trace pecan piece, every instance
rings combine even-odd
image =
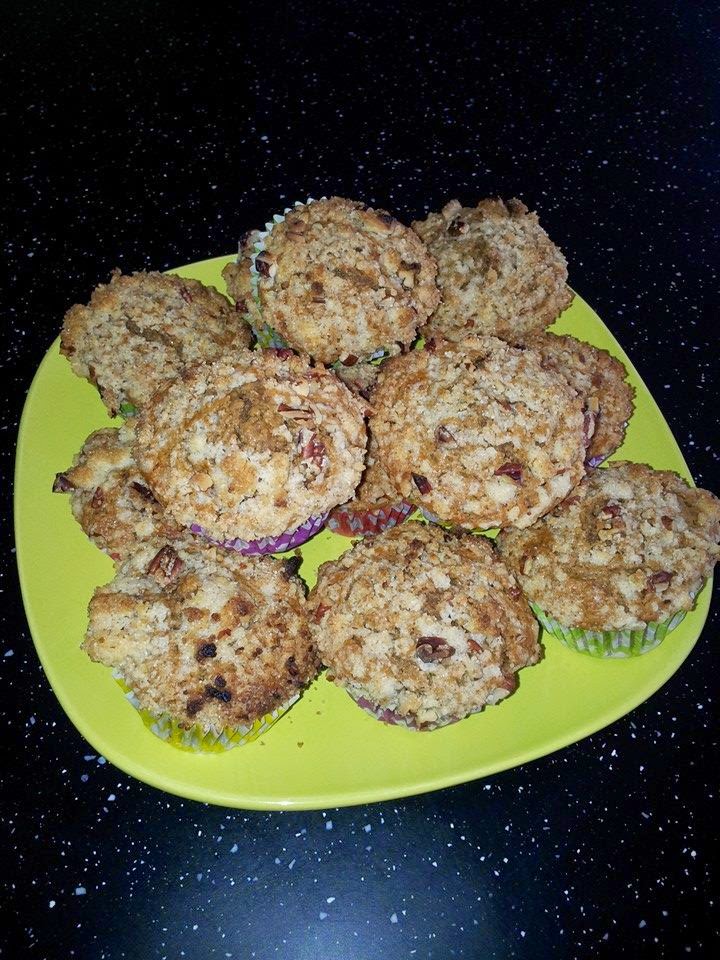
[[[66,492],[75,489],[75,485],[70,481],[65,473],[57,473],[52,488],[52,492]]]
[[[170,580],[178,575],[183,566],[183,562],[173,548],[169,545],[165,545],[160,549],[151,562],[148,567],[147,573],[154,576]]]
[[[193,298],[189,291],[187,287],[183,285],[180,289],[180,293],[182,297],[187,303],[193,303]]]
[[[285,414],[287,418],[298,420],[309,420],[313,418],[313,411],[303,408],[294,408],[284,403],[280,403],[277,408],[278,412]]]
[[[314,612],[312,616],[312,620],[314,623],[318,623],[322,620],[325,615],[331,608],[329,605],[319,604]]]
[[[277,271],[277,265],[267,254],[259,253],[255,260],[255,265],[258,273],[262,276],[270,279],[274,277]]]
[[[611,518],[615,518],[621,515],[621,507],[617,504],[612,503],[608,503],[602,508],[601,513]]]
[[[311,296],[311,301],[315,303],[324,303],[326,302],[324,286],[320,281],[312,281],[310,286]]]
[[[521,484],[523,479],[523,469],[521,464],[516,462],[509,462],[500,466],[494,473],[495,476],[507,476],[516,483]]]
[[[190,700],[189,700],[186,706],[186,712],[190,717],[194,717],[200,710],[203,706],[203,698],[195,698]]]
[[[303,446],[301,450],[301,455],[303,459],[308,460],[314,463],[321,468],[325,454],[326,448],[324,443],[316,439],[316,434],[313,433],[307,442]]]
[[[287,658],[285,666],[287,671],[291,677],[299,677],[299,669],[296,663],[294,655]]]
[[[455,652],[455,648],[452,646],[443,638],[435,636],[426,636],[419,638],[416,642],[416,656],[425,663],[437,662],[450,658]]]
[[[105,497],[104,492],[99,486],[94,492],[93,496],[91,500],[90,505],[93,509],[98,509],[102,507],[105,501]]]
[[[648,582],[651,586],[655,586],[669,583],[672,578],[673,574],[667,571],[659,571],[648,576]]]
[[[661,518],[661,522],[664,528],[668,530],[673,529],[673,524],[672,520],[669,516],[663,515]]]
[[[456,442],[456,438],[444,425],[440,425],[435,432],[435,442],[440,444],[445,443]]]
[[[469,228],[468,224],[459,219],[455,219],[447,226],[447,231],[450,236],[457,236],[468,232]]]
[[[145,501],[157,503],[158,502],[150,489],[139,482],[132,481],[130,485]]]
[[[415,485],[421,494],[428,494],[433,490],[432,486],[426,477],[418,474],[412,473],[412,479]]]

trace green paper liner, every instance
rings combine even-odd
[[[137,710],[145,727],[156,736],[174,748],[194,753],[223,753],[237,746],[250,743],[269,730],[290,708],[300,698],[298,693],[284,704],[248,725],[235,728],[227,727],[219,730],[215,728],[207,730],[196,724],[188,728],[182,726],[168,713],[154,714],[142,707],[137,697],[118,675],[114,675],[115,680],[122,689],[128,702]]]
[[[670,632],[684,619],[686,612],[680,611],[665,621],[648,623],[645,628],[601,631],[566,627],[547,615],[537,604],[530,602],[531,608],[545,631],[549,633],[571,649],[581,653],[600,658],[627,658],[643,655],[658,646]]]

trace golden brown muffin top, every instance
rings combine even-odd
[[[114,580],[96,590],[89,606],[89,624],[84,647],[91,659],[116,669],[144,708],[154,714],[167,713],[186,728],[198,723],[204,730],[246,726],[290,700],[317,672],[318,662],[309,631],[302,585],[283,563],[267,558],[246,558],[187,539],[168,544],[146,543],[120,567]]]
[[[573,295],[567,286],[567,265],[564,257],[539,224],[538,217],[519,200],[484,199],[475,208],[464,207],[456,200],[449,202],[440,213],[432,213],[423,221],[414,222],[413,227],[426,244],[438,266],[437,281],[443,300],[427,322],[423,333],[456,341],[471,335],[492,335],[509,340],[546,329],[570,303]]]
[[[97,386],[104,404],[114,417],[126,405],[140,409],[161,384],[177,375],[185,365],[215,359],[247,348],[251,338],[250,330],[229,301],[214,289],[193,280],[152,272],[124,276],[116,271],[110,282],[95,288],[88,306],[74,305],[65,315],[61,337],[61,351],[68,359],[74,372]]]
[[[515,348],[495,338],[473,338],[457,344],[436,342],[432,349],[416,350],[385,362],[371,400],[375,413],[369,422],[377,444],[377,457],[393,485],[403,496],[447,521],[471,528],[527,526],[563,499],[584,474],[585,447],[592,432],[592,416],[584,414],[582,401],[562,375],[543,368],[539,353]]]
[[[262,240],[263,249],[255,259],[257,291],[262,322],[270,325],[288,344],[327,364],[349,358],[366,359],[379,349],[394,353],[414,340],[418,326],[424,322],[440,300],[435,282],[436,264],[417,235],[383,210],[375,210],[355,201],[334,197],[295,206]],[[241,250],[237,265],[229,265],[224,272],[230,293],[254,312],[253,297],[248,272],[252,247],[259,235],[253,232]]]
[[[486,537],[451,535],[434,526],[411,521],[372,538],[361,541],[338,560],[323,565],[309,602],[314,636],[332,679],[356,698],[424,729],[455,721],[503,698],[516,689],[516,671],[539,660],[538,627],[517,584]]]
[[[279,536],[351,497],[362,473],[366,442],[363,402],[344,387],[331,371],[310,365],[307,357],[267,350],[247,354],[235,362],[218,362],[186,369],[180,378],[170,383],[147,404],[138,420],[135,456],[150,489],[177,522],[188,527],[199,524],[210,537],[219,541]]]
[[[692,609],[695,597],[720,555],[720,502],[711,492],[691,487],[673,472],[655,470],[644,464],[614,462],[589,474],[563,503],[528,530],[504,530],[497,539],[500,552],[532,601],[564,626],[596,630],[636,629],[648,623],[666,620],[679,611]]]

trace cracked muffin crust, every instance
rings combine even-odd
[[[692,610],[696,596],[720,555],[720,500],[706,490],[694,488],[673,473],[630,462],[614,462],[589,474],[563,503],[528,530],[504,530],[497,539],[501,555],[517,577],[530,600],[564,626],[600,631],[633,629],[671,618],[676,612]]]
[[[363,402],[344,387],[332,372],[322,367],[311,367],[307,358],[285,351],[266,350],[247,354],[233,362],[219,362],[187,368],[178,379],[168,384],[147,404],[137,422],[135,457],[150,489],[176,521],[184,526],[201,525],[207,537],[222,542],[235,538],[249,539],[279,536],[351,497],[362,473],[366,442]]]
[[[182,726],[198,725],[205,730],[248,725],[292,699],[317,673],[318,661],[308,626],[302,585],[283,563],[263,558],[248,559],[188,539],[169,545],[160,541],[144,544],[134,556],[123,563],[112,582],[97,589],[89,605],[89,626],[83,647],[91,659],[116,669],[145,709],[156,715],[167,712]]]
[[[573,295],[567,285],[567,262],[539,224],[538,217],[519,200],[483,199],[474,208],[464,207],[456,200],[449,202],[440,213],[432,213],[423,221],[414,222],[412,226],[424,241],[438,265],[437,281],[443,299],[423,329],[423,334],[458,341],[470,335],[492,335],[509,340],[546,329],[570,303]]]
[[[264,248],[255,260],[260,319],[251,289],[250,258],[258,233],[250,233],[240,252],[237,263],[228,265],[223,272],[229,291],[238,304],[245,304],[254,324],[260,320],[272,327],[288,344],[327,364],[352,358],[364,360],[381,348],[392,354],[415,339],[417,327],[424,322],[439,302],[435,262],[417,235],[383,210],[374,210],[358,202],[336,197],[294,206],[263,240]]]
[[[309,600],[313,634],[334,682],[345,689],[359,704],[386,721],[427,729],[453,722],[507,697],[517,687],[516,671],[539,660],[538,627],[518,586],[487,538],[464,534],[449,534],[434,526],[412,521],[359,543],[337,560],[323,565]]]
[[[95,288],[88,306],[74,305],[65,315],[61,337],[61,353],[67,357],[74,372],[97,386],[104,404],[113,417],[125,407],[140,409],[163,382],[176,376],[185,365],[215,359],[249,347],[250,331],[230,302],[213,288],[194,280],[152,272],[124,276],[115,271],[109,283]]]
[[[528,526],[562,500],[584,475],[585,450],[592,432],[593,416],[583,411],[583,403],[564,377],[542,367],[541,356],[532,350],[517,349],[496,338],[473,338],[458,344],[440,343],[386,361],[372,399],[375,412],[369,426],[377,442],[378,457],[392,484],[406,498],[445,521],[471,528]]]
[[[634,409],[634,388],[626,382],[627,371],[622,363],[607,352],[571,336],[546,333],[522,339],[519,345],[533,349],[541,355],[543,367],[563,375],[584,401],[586,407],[594,416],[595,428],[587,450],[587,462],[589,467],[596,467],[620,447],[624,439],[626,428]]]
[[[172,540],[182,535],[182,529],[164,512],[147,485],[135,462],[132,452],[134,433],[132,420],[119,428],[104,428],[94,432],[89,436],[69,469],[57,475],[53,487],[53,492],[65,492],[69,494],[73,515],[87,536],[102,550],[118,561],[128,557],[142,542],[155,538]]]

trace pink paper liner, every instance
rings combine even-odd
[[[190,527],[191,532],[199,535],[215,545],[235,551],[245,556],[263,555],[288,551],[301,545],[317,534],[323,527],[328,515],[324,514],[311,517],[297,528],[283,533],[275,537],[267,537],[249,541],[239,538],[222,541],[217,540],[209,536],[201,525],[193,523]]]
[[[415,508],[409,503],[403,501],[396,504],[379,506],[365,509],[348,506],[343,506],[333,510],[328,521],[328,528],[335,533],[345,537],[372,536],[389,529],[404,521]]]
[[[388,724],[408,727],[416,730],[420,729],[414,721],[402,717],[394,711],[388,709],[384,709],[372,703],[364,697],[353,698],[357,705],[380,721]]]

